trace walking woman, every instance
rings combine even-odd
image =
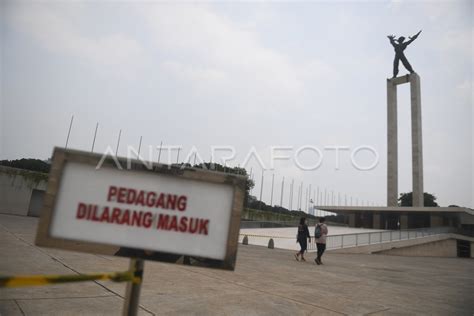
[[[297,241],[300,245],[301,249],[298,253],[295,254],[295,258],[298,262],[299,260],[299,256],[301,256],[301,261],[306,261],[304,257],[304,252],[306,251],[307,247],[307,241],[311,242],[310,235],[307,224],[306,225],[306,220],[303,216],[300,220],[299,227],[298,225]]]

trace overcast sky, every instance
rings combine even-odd
[[[145,150],[144,158],[157,160],[159,142],[169,145],[182,145],[181,161],[194,145],[205,160],[209,160],[211,146],[233,146],[238,154],[230,165],[241,165],[253,147],[269,168],[270,146],[292,146],[294,150],[280,153],[293,156],[301,146],[316,146],[323,154],[321,167],[307,172],[297,168],[294,160],[276,162],[274,170],[265,171],[263,200],[269,203],[271,198],[271,177],[275,174],[273,204],[279,204],[282,176],[286,178],[283,206],[288,207],[288,182],[295,179],[294,208],[296,204],[296,188],[302,182],[317,190],[339,193],[343,205],[345,198],[379,204],[386,204],[386,78],[391,76],[394,53],[386,36],[390,34],[409,36],[423,28],[423,34],[404,52],[421,79],[423,126],[425,191],[435,194],[441,206],[452,204],[474,207],[473,172],[473,7],[471,1],[444,2],[422,1],[243,3],[138,3],[86,2],[64,3],[0,1],[1,80],[0,85],[0,159],[49,158],[54,146],[65,146],[70,119],[75,116],[68,147],[90,151],[96,122],[99,126],[94,152],[104,152],[109,145],[115,150],[118,134],[122,128],[119,155],[127,155],[127,145],[138,147],[139,139],[143,136],[142,148],[153,146],[152,158]],[[409,85],[399,86],[399,192],[411,191],[411,146]],[[378,164],[370,171],[357,170],[351,163],[351,155],[358,146],[371,146],[378,154]],[[259,196],[262,171],[253,158],[246,167],[254,173],[256,184],[253,194]],[[368,166],[377,160],[373,153],[363,150],[354,155],[358,165]],[[301,153],[300,160],[307,165],[315,164],[319,158],[314,152],[307,150]],[[340,152],[337,167],[335,150],[327,150],[327,146],[345,146],[349,149]],[[400,65],[400,76],[407,71]]]

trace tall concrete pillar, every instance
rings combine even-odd
[[[416,73],[387,80],[387,206],[398,206],[398,152],[397,111],[397,85],[401,84],[410,83],[411,113],[412,141],[412,166],[413,206],[424,206],[423,189],[423,177],[422,132],[421,103],[420,78]]]
[[[420,84],[420,78],[416,73],[410,74],[411,113],[412,141],[412,175],[413,197],[413,206],[417,206],[421,207],[424,206],[423,169],[422,133],[421,97]]]
[[[394,82],[394,80],[387,80],[387,206],[398,206],[398,153],[397,110],[397,86]]]

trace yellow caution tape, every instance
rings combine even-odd
[[[70,275],[35,275],[13,276],[0,276],[0,288],[5,287],[9,287],[40,286],[45,285],[63,283],[77,282],[99,280],[110,280],[116,282],[126,282],[141,283],[142,278],[132,271],[127,271],[123,272],[118,272],[102,274],[92,274]]]

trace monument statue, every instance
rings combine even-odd
[[[394,48],[395,52],[395,56],[393,66],[393,79],[397,76],[399,69],[399,61],[401,61],[404,66],[410,73],[414,73],[414,71],[404,54],[404,51],[408,45],[412,43],[419,35],[421,33],[421,29],[417,34],[409,38],[409,40],[405,43],[405,37],[401,36],[396,40],[394,35],[386,36],[389,38],[390,42]]]
[[[394,207],[398,207],[398,148],[397,99],[397,86],[409,83],[410,87],[411,119],[412,153],[412,177],[413,199],[413,206],[420,207],[424,207],[423,160],[422,123],[420,77],[412,68],[404,54],[406,47],[418,37],[421,32],[420,30],[417,34],[409,38],[405,43],[405,37],[399,37],[397,41],[393,35],[388,37],[395,50],[395,55],[393,73],[393,77],[387,80],[387,185],[387,206]],[[397,77],[400,59],[404,66],[411,74],[405,76]],[[407,227],[406,223],[400,225]]]

